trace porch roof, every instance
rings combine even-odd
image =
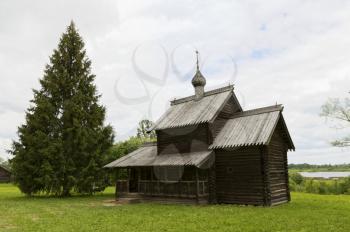
[[[151,145],[153,146],[144,146],[104,166],[106,168],[121,168],[132,167],[167,166],[190,166],[203,167],[212,156],[213,151],[209,150],[196,152],[184,153],[165,154],[157,155],[157,146]]]

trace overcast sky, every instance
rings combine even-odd
[[[30,1],[0,0],[0,157],[6,158],[11,157],[4,151],[10,148],[11,141],[16,138],[17,127],[24,122],[25,112],[33,96],[32,89],[38,89],[45,65],[70,21],[74,20],[85,42],[88,55],[92,61],[97,87],[102,96],[101,100],[107,109],[107,122],[114,126],[118,141],[136,133],[136,123],[143,118],[157,119],[169,106],[169,100],[194,93],[190,83],[195,67],[195,49],[199,49],[202,73],[207,79],[207,90],[233,83],[244,110],[278,103],[285,106],[284,115],[297,151],[289,153],[289,163],[350,163],[350,150],[330,147],[329,141],[350,133],[349,128],[336,129],[334,124],[319,116],[321,105],[330,97],[343,98],[349,96],[350,82],[350,1],[327,0],[323,1],[272,1],[163,1]]]

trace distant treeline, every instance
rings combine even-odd
[[[293,174],[293,172],[289,174],[289,186],[291,191],[311,193],[322,194],[336,194],[334,195],[343,194],[350,194],[350,177],[335,179],[328,180],[324,179],[325,180],[319,179],[320,180],[310,178],[306,178],[302,177],[299,173],[295,172]]]
[[[303,163],[305,164],[290,164],[288,165],[290,170],[293,171],[293,170],[300,171],[350,171],[350,164],[340,164],[332,165],[330,164],[318,165]]]

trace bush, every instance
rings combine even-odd
[[[290,191],[297,191],[296,188],[297,190],[297,185],[293,179],[289,177],[289,187]]]
[[[289,175],[291,179],[295,182],[295,184],[299,185],[303,182],[304,178],[302,175],[296,172],[297,173],[292,173]]]
[[[289,186],[291,191],[303,192],[319,194],[336,194],[334,195],[343,194],[350,194],[350,177],[339,179],[328,180],[320,179],[322,180],[308,178],[304,178],[297,173],[294,173],[290,175],[289,180]]]

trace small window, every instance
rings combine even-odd
[[[233,168],[231,167],[227,167],[226,172],[227,170],[228,175],[229,174],[233,173]]]

